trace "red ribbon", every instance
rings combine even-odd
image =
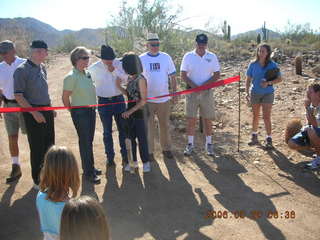
[[[147,98],[148,100],[162,98],[172,96],[186,95],[189,94],[202,91],[221,86],[240,81],[240,75],[238,75],[233,77],[215,82],[204,85],[194,88],[189,89],[174,93],[160,96]],[[122,103],[135,102],[133,101],[123,101],[125,102],[120,102],[103,104],[99,104],[82,106],[62,107],[39,107],[23,108],[19,107],[7,108],[0,108],[0,113],[24,112],[41,111],[50,111],[55,110],[74,109],[81,108],[98,107]]]

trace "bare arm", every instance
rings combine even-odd
[[[126,89],[121,86],[121,84],[122,80],[118,77],[116,80],[116,85],[119,90],[120,90],[123,95],[127,95],[127,93]]]
[[[250,95],[249,91],[251,84],[252,78],[248,76],[246,78],[246,88],[245,88],[247,96],[248,95]]]
[[[216,71],[218,72],[214,72],[214,73],[210,79],[203,83],[203,85],[204,85],[215,82],[219,79],[220,79],[220,71]]]
[[[174,74],[169,76],[170,77],[171,85],[171,93],[175,93],[177,90],[177,84],[176,77]],[[173,95],[172,100],[174,104],[178,101],[178,97],[180,96],[174,96]]]
[[[173,73],[172,75],[170,75],[171,86],[172,92],[176,92],[177,90],[177,84],[176,77]]]
[[[307,90],[306,95],[306,99],[305,97],[304,104],[305,108],[309,107],[311,104],[311,97],[310,96],[311,92],[309,91],[311,91],[310,86]]]
[[[129,118],[130,115],[141,108],[146,104],[147,100],[147,86],[145,78],[141,78],[139,81],[139,87],[141,99],[137,102],[135,106],[129,110],[123,113],[122,116],[125,118]]]
[[[197,85],[191,81],[191,79],[187,76],[187,72],[185,71],[181,71],[181,79],[187,83],[187,85],[191,87],[192,88],[198,87],[197,86]]]
[[[318,127],[318,125],[315,117],[313,113],[314,111],[314,109],[309,107],[307,107],[306,110],[306,116],[308,124],[310,124],[314,127]]]
[[[279,76],[277,78],[271,81],[269,81],[270,85],[276,84],[282,82],[282,78],[283,77]]]
[[[72,96],[72,91],[64,90],[63,89],[62,100],[62,101],[65,107],[69,107],[71,106],[70,99],[71,94]]]
[[[250,94],[249,92],[252,80],[252,77],[247,76],[246,79],[246,89],[245,87],[246,93],[246,99],[249,103],[250,101]]]
[[[271,85],[279,83],[282,81],[281,76],[280,76],[275,79],[271,81],[267,81],[265,80],[261,82],[261,87],[265,88]]]
[[[261,87],[265,88],[274,84],[276,84],[282,81],[282,79],[280,75],[279,77],[278,77],[275,79],[271,81],[267,81],[265,80],[261,82]]]
[[[23,108],[30,108],[32,107],[29,102],[25,99],[22,93],[15,93],[15,98],[18,104]],[[38,123],[46,123],[46,121],[42,113],[37,111],[32,111],[34,112],[30,112],[30,113],[36,121]]]

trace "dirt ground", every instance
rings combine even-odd
[[[320,182],[318,172],[303,171],[303,164],[311,158],[289,150],[283,142],[283,133],[286,121],[295,116],[303,118],[302,99],[308,78],[294,75],[292,66],[285,64],[281,66],[284,82],[278,85],[276,100],[273,111],[273,133],[275,149],[267,152],[260,146],[249,147],[247,143],[249,138],[251,121],[251,113],[245,103],[242,92],[241,117],[241,136],[240,153],[237,152],[238,102],[237,83],[215,90],[217,109],[221,114],[219,121],[215,122],[214,144],[217,155],[214,159],[204,154],[204,138],[199,132],[195,138],[196,152],[190,157],[184,157],[182,152],[186,142],[185,133],[172,124],[172,131],[174,160],[164,159],[157,143],[156,162],[152,162],[152,173],[142,174],[142,163],[140,162],[139,174],[133,175],[123,172],[121,164],[116,127],[114,133],[117,167],[106,170],[104,148],[102,137],[102,127],[98,116],[94,143],[95,161],[97,166],[105,171],[101,184],[95,186],[83,181],[80,193],[96,196],[104,207],[108,218],[113,240],[150,239],[165,240],[182,239],[195,240],[218,239],[271,239],[275,240],[288,239],[303,239],[314,240],[319,239],[320,201]],[[42,239],[35,204],[36,191],[32,187],[29,157],[29,148],[26,136],[21,135],[19,141],[23,175],[19,182],[9,185],[5,183],[5,178],[9,174],[11,166],[3,119],[0,119],[0,240]],[[63,77],[71,68],[68,57],[59,55],[53,58],[48,69],[49,87],[53,105],[60,107]],[[68,111],[59,111],[55,121],[56,131],[56,144],[69,146],[74,152],[79,160],[78,139]],[[248,62],[223,65],[226,70],[225,78],[245,69]],[[266,137],[262,120],[259,131],[261,141]]]

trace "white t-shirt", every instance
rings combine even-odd
[[[143,75],[147,81],[148,90],[147,88],[148,93],[148,97],[155,97],[163,95],[169,94],[169,76],[176,73],[176,69],[173,62],[171,57],[166,53],[160,52],[156,55],[152,55],[148,52],[141,55],[140,56],[141,61],[143,66]],[[169,97],[160,98],[152,100],[148,100],[148,102],[159,103],[166,102],[171,98]]]
[[[15,99],[14,94],[14,82],[13,75],[15,71],[19,65],[26,61],[26,59],[16,57],[15,61],[10,65],[3,61],[0,64],[0,89],[2,89],[3,93],[6,98],[10,100],[14,100]]]
[[[96,62],[89,66],[88,70],[91,75],[92,79],[95,83],[96,87],[96,92],[97,96],[104,97],[111,97],[116,96],[122,94],[120,90],[117,88],[116,83],[116,78],[120,78],[123,82],[127,80],[128,76],[123,70],[122,68],[122,64],[119,59],[114,59],[113,64],[115,70],[112,72],[109,71],[107,66],[101,61]]]
[[[194,83],[199,86],[201,85],[212,77],[213,73],[216,72],[220,71],[220,67],[219,62],[216,55],[215,54],[208,51],[206,51],[206,53],[202,57],[197,54],[195,50],[185,54],[182,60],[181,66],[180,70],[183,71],[187,72],[187,75],[190,80]]]

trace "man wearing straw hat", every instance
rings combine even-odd
[[[143,67],[143,76],[147,79],[148,93],[148,97],[154,97],[169,94],[169,86],[171,86],[172,91],[175,92],[177,87],[175,77],[176,69],[171,57],[166,53],[159,51],[160,43],[158,35],[155,33],[149,33],[147,37],[147,42],[148,52],[142,54],[140,57]],[[154,160],[154,135],[156,130],[155,123],[155,114],[159,121],[159,127],[160,143],[164,157],[169,158],[173,158],[171,150],[171,140],[169,130],[170,102],[170,97],[163,97],[165,98],[153,99],[148,99],[147,105],[149,113],[148,124],[148,142],[150,159]]]

